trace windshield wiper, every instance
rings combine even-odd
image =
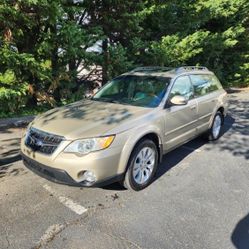
[[[107,102],[111,102],[111,99],[102,97],[98,98],[91,98],[91,100],[100,101]]]
[[[108,98],[101,97],[99,98],[92,98],[92,100],[103,101],[103,102],[116,103],[120,104],[121,102],[117,100],[115,100]]]
[[[121,101],[108,98],[101,97],[99,98],[91,98],[91,100],[100,101],[111,103],[120,104],[124,105],[128,105],[130,104],[122,101]]]
[[[111,103],[114,103],[121,104],[121,102],[117,100],[110,100]]]

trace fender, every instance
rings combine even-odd
[[[211,117],[209,123],[209,129],[211,128],[214,117],[217,112],[220,108],[223,108],[224,110],[224,117],[225,117],[227,112],[228,106],[227,98],[227,94],[228,93],[224,92],[225,93],[219,96],[217,104]]]
[[[138,142],[140,140],[145,136],[148,134],[153,133],[156,135],[157,135],[159,141],[160,155],[160,161],[163,154],[163,147],[162,130],[159,129],[161,128],[151,125],[149,126],[147,126],[139,127],[133,130],[125,144],[122,150],[119,162],[118,171],[118,173],[123,173],[126,171],[128,162],[131,154],[135,146]],[[143,132],[140,131],[143,130]]]

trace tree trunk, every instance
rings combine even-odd
[[[27,107],[36,107],[37,105],[37,101],[38,103],[35,92],[34,87],[32,84],[29,84],[28,93],[29,93],[28,98],[26,104]]]
[[[51,64],[53,88],[53,96],[56,102],[58,103],[61,101],[60,92],[60,85],[59,78],[58,80],[59,74],[58,55],[58,47],[56,39],[56,32],[57,34],[56,24],[52,25],[50,26],[51,32],[52,33],[54,42],[51,57]]]

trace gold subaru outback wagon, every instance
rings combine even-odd
[[[120,182],[127,188],[138,191],[149,185],[164,154],[177,147],[202,134],[206,134],[209,140],[215,140],[219,138],[227,108],[227,95],[216,76],[205,67],[197,67],[189,66],[171,69],[160,67],[144,67],[135,69],[112,80],[105,85],[90,99],[85,99],[66,106],[51,110],[37,117],[30,124],[21,141],[21,150],[24,164],[37,174],[55,182],[81,186],[99,186],[109,184],[116,181]]]

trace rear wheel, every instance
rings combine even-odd
[[[129,160],[128,164],[128,168],[123,182],[123,186],[128,189],[131,189],[137,191],[141,190],[148,186],[150,184],[153,177],[156,171],[158,164],[158,151],[156,146],[154,142],[150,140],[146,139],[147,140],[142,140],[134,149]]]
[[[213,120],[212,125],[209,130],[208,133],[208,140],[211,141],[217,140],[221,135],[222,128],[223,124],[223,118],[224,118],[221,112],[219,110],[215,115]]]

